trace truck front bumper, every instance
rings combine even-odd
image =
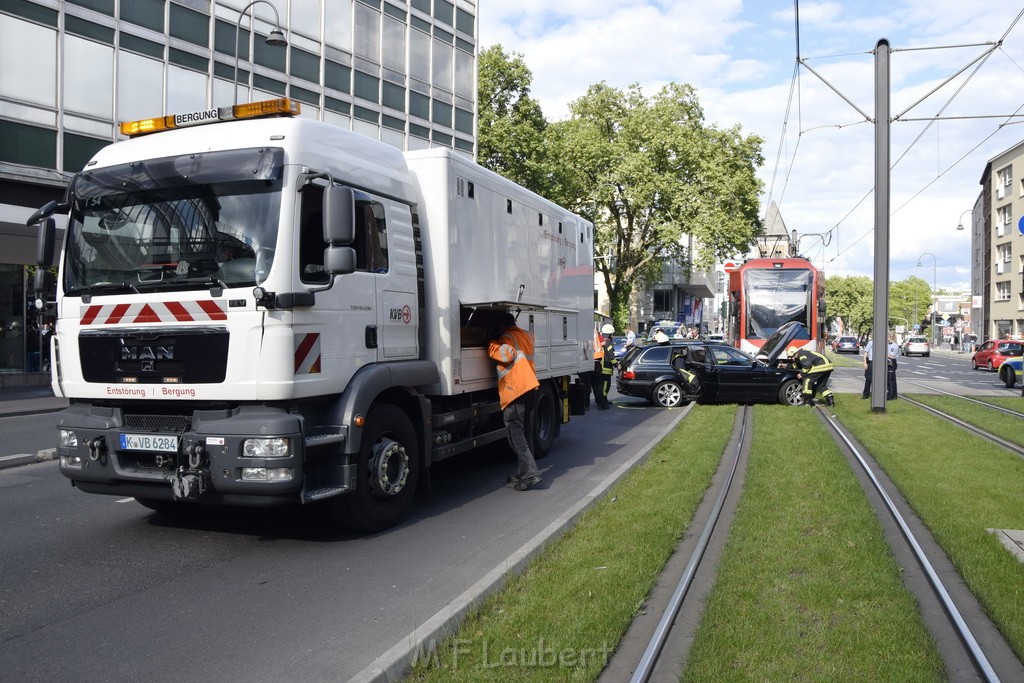
[[[152,407],[100,407],[76,403],[58,415],[59,444],[57,450],[60,471],[84,491],[165,500],[177,499],[201,502],[265,506],[296,501],[303,481],[303,444],[301,418],[282,409],[263,406],[244,406],[232,409],[200,410],[184,413],[179,409],[162,412]]]

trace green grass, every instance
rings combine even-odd
[[[918,617],[914,600],[900,582],[900,572],[884,540],[880,527],[849,465],[812,411],[775,406],[757,406],[752,452],[742,497],[716,581],[697,634],[683,679],[704,681],[747,680],[783,681],[800,680],[940,680],[943,667],[931,639]]]
[[[1020,418],[1002,413],[972,402],[949,396],[930,394],[915,394],[910,397],[924,404],[946,413],[1013,443],[1024,446],[1024,422]],[[1017,404],[1012,404],[1013,399],[997,399],[1007,408],[1019,411],[1024,410],[1024,400],[1017,398]]]
[[[711,480],[732,429],[736,406],[711,407],[699,406],[653,451],[648,460],[616,485],[606,499],[587,512],[576,527],[546,549],[520,576],[511,578],[505,589],[485,602],[455,634],[437,647],[436,656],[415,666],[410,680],[427,681],[594,680],[642,605],[688,525]]]
[[[1024,566],[1009,553],[987,529],[1024,529],[1024,460],[989,442],[905,402],[889,402],[885,413],[873,413],[863,403],[849,397],[841,397],[837,406],[838,416],[883,468],[930,530],[1020,658],[1024,656]],[[1008,417],[1007,421],[1022,422],[1017,418]]]
[[[863,367],[863,359],[861,354],[849,354],[843,353],[839,354],[835,353],[830,350],[826,350],[825,354],[835,367]]]

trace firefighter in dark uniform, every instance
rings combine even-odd
[[[835,406],[833,392],[826,386],[834,367],[826,356],[804,347],[799,349],[794,346],[787,350],[788,357],[797,364],[800,371],[798,377],[802,379],[802,394],[805,405],[815,405],[815,394],[830,407]]]
[[[688,369],[688,355],[689,350],[685,345],[674,350],[671,365],[679,375],[685,392],[690,399],[694,399],[698,397],[700,393],[700,384],[698,376]]]

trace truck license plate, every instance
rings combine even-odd
[[[178,448],[178,437],[173,435],[147,434],[127,434],[123,433],[120,435],[121,447],[124,450],[136,450],[170,452],[177,452]]]

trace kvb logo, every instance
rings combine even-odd
[[[411,320],[411,309],[407,304],[401,308],[392,308],[389,312],[389,318],[392,320],[400,320],[407,325]]]

